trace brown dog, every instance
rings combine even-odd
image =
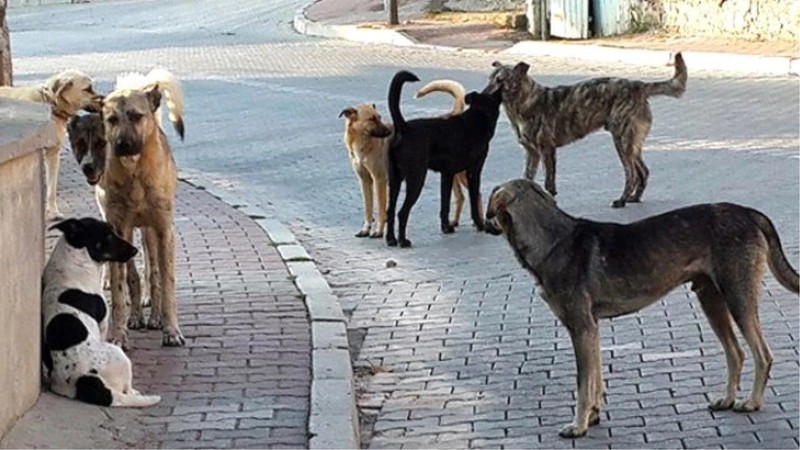
[[[387,154],[391,135],[393,131],[392,126],[383,123],[375,105],[364,103],[343,110],[338,117],[345,117],[344,141],[353,171],[359,178],[364,206],[364,224],[355,236],[379,238],[385,233],[388,178],[387,170],[388,166]],[[465,110],[465,88],[459,83],[452,80],[436,80],[427,84],[416,93],[415,98],[421,98],[433,92],[448,92],[454,99],[453,110],[441,117],[459,114]],[[452,224],[457,227],[463,206],[465,197],[462,191],[467,186],[466,173],[462,172],[455,176],[453,190],[456,200],[456,208]],[[375,199],[377,199],[378,214],[377,225],[372,229],[374,219],[373,210]]]
[[[45,155],[45,164],[47,184],[46,205],[46,217],[50,220],[61,218],[56,199],[57,181],[60,160],[59,153],[66,135],[66,121],[80,110],[86,108],[97,110],[101,107],[102,97],[94,92],[92,79],[83,72],[76,70],[66,70],[49,78],[43,84],[17,87],[0,86],[0,97],[47,104],[51,107],[53,121],[55,125],[57,139],[56,146],[46,149]]]
[[[156,68],[146,76],[131,74],[118,78],[114,91],[106,97],[102,110],[108,154],[102,183],[105,190],[104,209],[109,223],[128,241],[132,241],[134,227],[143,228],[143,240],[148,264],[152,312],[146,325],[150,328],[163,330],[163,346],[180,346],[186,343],[179,329],[175,293],[175,241],[173,228],[175,195],[177,186],[177,170],[171,150],[161,125],[160,106],[163,94],[166,98],[170,118],[179,134],[183,138],[183,97],[178,80],[166,70]],[[113,327],[111,333],[112,342],[127,346],[127,327],[138,328],[145,326],[139,298],[131,297],[131,309],[129,313],[123,282],[126,278],[127,267],[122,264],[112,264],[111,271],[112,310]]]
[[[648,100],[653,95],[681,96],[686,89],[687,69],[681,54],[675,54],[675,71],[673,79],[651,83],[619,78],[596,78],[569,86],[547,87],[540,85],[528,76],[529,65],[523,62],[512,67],[496,62],[485,92],[501,91],[506,112],[520,143],[527,153],[525,177],[533,181],[541,158],[544,164],[546,174],[545,187],[552,195],[556,196],[556,149],[580,139],[602,127],[612,134],[616,150],[624,168],[625,184],[621,197],[612,203],[612,207],[624,207],[627,202],[640,202],[647,184],[649,171],[642,158],[642,149],[652,123],[652,116]]]
[[[561,437],[579,437],[585,434],[588,426],[598,423],[603,390],[598,321],[635,312],[655,302],[683,283],[689,282],[724,350],[727,362],[727,387],[724,397],[709,403],[712,410],[754,411],[761,408],[772,359],[771,352],[762,334],[758,313],[758,300],[764,269],[767,265],[775,277],[785,288],[796,294],[800,292],[798,274],[787,261],[774,225],[765,215],[753,209],[727,203],[697,205],[675,210],[626,225],[573,218],[559,209],[551,196],[531,180],[513,180],[495,188],[490,197],[487,212],[487,231],[505,236],[521,265],[532,274],[540,296],[569,331],[576,357],[578,393],[575,420],[560,431]],[[750,348],[755,362],[754,384],[749,399],[736,401],[744,356],[733,331],[732,322],[736,323]]]

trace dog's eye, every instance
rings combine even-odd
[[[106,117],[106,121],[111,125],[115,125],[117,124],[119,120],[117,116],[113,115],[111,115]]]
[[[143,116],[142,114],[135,112],[128,112],[128,114],[127,115],[129,120],[135,123],[139,121]]]

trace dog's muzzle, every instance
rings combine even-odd
[[[497,223],[497,220],[496,216],[489,217],[488,214],[484,221],[484,231],[489,234],[497,236],[502,234],[502,230]]]
[[[118,156],[133,156],[137,155],[141,152],[141,148],[132,141],[127,139],[120,138],[115,141],[114,146],[114,153]]]
[[[391,135],[391,131],[392,130],[387,127],[380,127],[382,128],[377,128],[373,130],[372,129],[371,135],[374,137],[383,138],[387,137]]]
[[[94,166],[89,164],[86,164],[80,167],[88,183],[93,186],[97,184],[101,177],[101,173],[98,172]]]

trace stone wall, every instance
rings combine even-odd
[[[653,27],[661,27],[668,31],[689,36],[734,36],[749,39],[769,40],[774,39],[794,40],[800,38],[800,0],[632,0],[632,17],[634,32]]]
[[[2,271],[0,278],[0,369],[0,437],[36,402],[41,388],[40,330],[41,276],[44,265],[44,184],[43,147],[55,145],[55,129],[48,110],[41,104],[18,102],[0,98],[0,237],[0,264]]]

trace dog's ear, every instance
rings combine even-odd
[[[514,74],[521,77],[526,76],[530,67],[527,63],[523,62],[519,62],[514,68]]]
[[[83,245],[80,237],[84,229],[83,225],[79,220],[72,218],[62,221],[50,227],[50,230],[55,229],[60,230],[64,235],[70,245],[77,248],[81,248]]]
[[[496,68],[504,66],[503,65],[502,63],[498,61],[494,61],[492,64],[492,66]]]
[[[487,208],[486,215],[487,219],[491,219],[496,216],[506,211],[507,207],[514,198],[514,194],[505,186],[498,186],[491,194]]]
[[[72,87],[74,81],[70,80],[65,82],[63,84],[61,80],[56,80],[52,87],[55,97],[59,97],[65,92]]]
[[[466,104],[471,105],[472,105],[474,101],[478,96],[479,94],[475,91],[473,91],[466,94],[464,99]]]
[[[346,108],[340,112],[339,117],[346,117],[347,119],[351,119],[355,116],[357,116],[357,112],[356,109],[352,108]]]
[[[160,107],[162,96],[158,84],[153,87],[145,93],[150,105],[151,111],[154,112]]]
[[[372,103],[371,105],[373,109],[377,111],[377,108],[375,103]]]

